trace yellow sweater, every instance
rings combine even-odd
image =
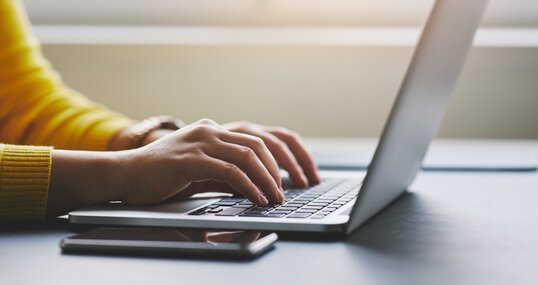
[[[42,219],[45,215],[50,175],[52,147],[64,149],[95,150],[106,150],[110,139],[117,133],[132,123],[130,119],[110,111],[102,106],[93,103],[83,96],[66,87],[42,55],[39,45],[29,31],[29,22],[19,0],[0,0],[0,220]]]

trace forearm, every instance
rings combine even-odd
[[[54,150],[52,156],[52,165],[47,207],[47,217],[53,217],[67,213],[67,212],[84,206],[106,202],[120,199],[122,183],[120,178],[122,174],[119,159],[120,152],[98,152]]]
[[[79,151],[53,150],[52,161],[51,178],[48,198],[47,211],[47,217],[53,217],[67,213],[67,212],[84,206],[108,202],[114,200],[120,200],[123,189],[126,185],[122,178],[124,176],[122,164],[120,161],[128,151],[117,151],[101,152]],[[112,141],[110,150],[122,150],[127,141],[127,132],[124,130],[117,135]],[[157,130],[150,133],[144,141],[144,144],[148,144],[173,132],[172,130]]]
[[[112,138],[108,147],[108,151],[115,151],[128,149],[129,141],[129,135],[130,129],[126,128],[120,132]],[[143,145],[147,145],[171,133],[175,130],[162,129],[158,129],[151,132],[145,137],[142,143]]]

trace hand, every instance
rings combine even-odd
[[[195,182],[213,181],[226,184],[258,205],[266,205],[269,201],[280,203],[284,200],[277,162],[261,138],[237,132],[229,131],[210,120],[201,120],[163,137],[153,143],[137,149],[119,152],[119,157],[122,176],[125,181],[121,196],[121,200],[129,204],[139,204],[158,203],[186,189]]]
[[[300,187],[306,187],[311,184],[318,184],[320,180],[317,168],[311,155],[304,145],[300,136],[296,133],[281,127],[269,127],[252,123],[247,121],[240,121],[222,125],[223,128],[234,132],[242,133],[258,137],[262,139],[280,166],[289,173],[290,177],[294,184]],[[234,193],[234,191],[228,187],[214,183],[203,183],[203,185],[194,185],[185,191],[180,193],[179,197],[186,197],[196,193],[209,191],[214,192],[227,192]],[[174,132],[170,130],[157,130],[150,133],[144,142],[144,146]]]
[[[243,121],[221,125],[223,128],[233,132],[248,134],[262,139],[267,147],[280,165],[288,172],[293,183],[300,187],[306,187],[310,184],[318,184],[320,181],[317,168],[313,160],[311,155],[304,145],[300,136],[292,131],[279,127],[269,127]],[[198,183],[194,183],[172,197],[174,199],[179,199],[191,196],[191,195],[204,192],[213,192],[236,193],[234,189],[225,184],[219,183],[212,181]]]
[[[311,155],[302,141],[301,137],[297,133],[281,127],[269,127],[256,124],[245,121],[241,121],[222,125],[226,129],[235,132],[247,134],[261,138],[264,142],[282,168],[288,172],[293,183],[300,187],[306,187],[310,184],[318,184],[320,180],[317,168]]]
[[[270,128],[243,122],[229,124],[222,127],[209,120],[203,120],[173,132],[155,132],[156,141],[138,149],[112,152],[102,152],[53,150],[51,176],[47,207],[47,216],[54,217],[84,206],[119,200],[132,204],[145,204],[161,202],[172,196],[189,196],[196,193],[210,191],[217,191],[233,193],[239,192],[258,205],[265,205],[268,200],[279,203],[283,201],[281,183],[277,161],[288,171],[297,184],[307,186],[303,174],[312,184],[319,181],[315,167],[310,156],[296,134],[281,128]]]

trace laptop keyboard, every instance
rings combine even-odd
[[[208,215],[223,216],[254,217],[288,218],[305,219],[321,219],[328,215],[355,199],[358,193],[361,181],[357,179],[325,179],[319,184],[309,188],[304,189],[300,188],[290,188],[284,191],[285,202],[281,204],[272,204],[262,207],[255,205],[245,198],[225,198],[190,213],[188,215]]]

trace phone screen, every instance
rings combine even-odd
[[[194,242],[218,244],[225,244],[252,243],[270,234],[253,231],[213,231],[191,230],[161,229],[149,228],[96,228],[70,238],[73,239],[96,240],[114,240],[137,241],[150,241],[173,242]]]
[[[206,254],[217,255],[253,257],[271,248],[278,237],[273,233],[253,231],[212,231],[159,228],[96,228],[87,232],[61,240],[61,246],[64,251],[99,252],[147,253],[166,254],[191,254],[202,255]]]

